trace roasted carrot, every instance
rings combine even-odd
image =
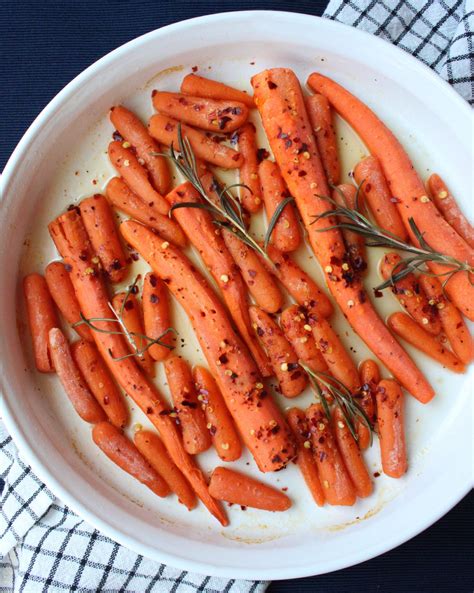
[[[458,310],[445,296],[441,283],[436,277],[425,275],[420,275],[420,282],[421,286],[429,300],[429,304],[437,309],[443,330],[456,356],[466,365],[470,363],[474,357],[474,342],[464,321],[462,316]]]
[[[158,430],[172,459],[183,473],[201,500],[222,525],[228,525],[227,515],[221,505],[210,496],[204,475],[191,457],[186,453],[174,419],[169,417],[169,408],[159,391],[146,377],[132,358],[122,358],[129,353],[124,338],[116,333],[116,324],[109,322],[95,322],[104,332],[93,332],[94,339],[101,354],[118,383],[148,417]],[[79,304],[86,318],[109,318],[110,314],[107,291],[100,275],[93,261],[90,243],[81,218],[76,210],[71,210],[54,220],[49,226],[50,233],[58,249],[65,260],[72,268],[71,278]]]
[[[362,385],[367,385],[370,390],[374,391],[375,387],[380,381],[380,371],[378,366],[375,361],[370,359],[366,359],[361,363],[359,371]]]
[[[260,183],[258,173],[257,147],[256,140],[256,130],[253,122],[247,122],[237,133],[239,150],[245,160],[239,170],[240,175],[239,177],[240,183],[247,187],[239,187],[240,197],[240,201],[245,209],[251,213],[257,212],[261,208],[262,200]]]
[[[220,231],[216,227],[209,212],[201,209],[182,208],[174,210],[173,214],[199,253],[205,265],[212,275],[222,293],[226,305],[241,335],[252,354],[263,376],[269,376],[271,371],[268,359],[255,339],[251,326],[248,312],[247,293],[243,279],[224,241]],[[199,194],[188,181],[180,185],[167,195],[167,198],[172,205],[182,202],[200,202]]]
[[[106,421],[95,425],[92,432],[93,441],[112,462],[146,486],[156,494],[161,497],[165,497],[170,493],[170,489],[167,483],[155,469],[149,464],[136,447],[118,428]]]
[[[109,144],[108,151],[109,159],[119,175],[122,177],[131,190],[135,193],[147,204],[163,215],[167,215],[169,210],[169,206],[166,200],[154,189],[149,180],[147,171],[140,163],[134,152],[129,148],[124,148],[123,144],[119,141],[113,141]]]
[[[158,142],[150,136],[146,127],[136,115],[123,106],[119,105],[111,108],[110,115],[110,120],[117,130],[127,143],[131,144],[136,151],[138,158],[143,160],[145,166],[148,172],[150,182],[155,190],[162,195],[166,194],[169,190],[171,185],[171,175],[166,156],[157,156],[162,152],[161,147]]]
[[[286,494],[248,476],[238,472],[222,467],[218,467],[212,472],[209,488],[210,494],[217,499],[247,507],[270,511],[284,511],[291,507],[291,501]]]
[[[311,436],[306,417],[304,412],[298,408],[291,408],[286,415],[288,423],[294,434],[297,444],[298,449],[297,458],[297,464],[310,491],[314,500],[318,506],[323,506],[325,502],[325,495],[319,477],[317,466],[312,451]]]
[[[320,351],[317,347],[312,332],[312,327],[309,325],[305,310],[296,305],[292,305],[284,310],[281,315],[280,322],[286,337],[293,347],[298,359],[302,361],[312,370],[316,372],[328,372],[328,367]]]
[[[191,370],[186,362],[180,357],[173,355],[168,357],[164,364],[168,383],[183,436],[184,447],[189,454],[194,455],[207,450],[212,444],[210,433],[206,426],[206,418],[197,398],[192,375]]]
[[[363,236],[355,232],[348,229],[341,230],[349,259],[352,265],[352,269],[358,273],[363,273],[367,267],[366,258],[365,240]],[[347,207],[354,210],[360,210],[360,204],[357,203],[357,190],[353,185],[347,184],[340,184],[333,190],[332,197],[335,202],[340,206]],[[349,219],[345,217],[339,217],[339,223],[350,223]]]
[[[182,131],[182,135],[188,139],[195,154],[199,158],[214,165],[228,169],[232,169],[239,168],[243,162],[243,158],[240,153],[225,145],[210,138],[204,133],[184,124],[181,127]],[[167,146],[171,146],[178,147],[178,121],[160,114],[156,114],[150,118],[148,128],[150,135],[163,144]]]
[[[57,261],[49,263],[45,270],[45,280],[50,293],[58,309],[69,324],[75,324],[81,320],[80,313],[80,308],[67,270],[62,262]],[[90,341],[92,340],[91,330],[86,325],[81,325],[74,328],[77,333],[84,339]]]
[[[250,315],[253,326],[270,359],[275,374],[278,380],[281,392],[285,396],[290,398],[295,397],[301,393],[305,388],[307,384],[307,378],[298,363],[298,358],[291,345],[286,338],[282,330],[269,314],[255,306],[250,307]]]
[[[274,264],[272,270],[281,283],[298,304],[306,309],[310,314],[325,318],[330,316],[333,311],[333,307],[327,295],[321,290],[313,279],[293,260],[289,254],[281,252],[269,244],[267,252]]]
[[[71,346],[71,354],[77,366],[89,389],[106,414],[110,422],[115,426],[119,428],[124,428],[128,421],[129,413],[124,398],[112,378],[105,363],[94,344],[83,340],[74,342]]]
[[[399,384],[395,381],[391,379],[381,380],[376,391],[376,397],[379,438],[382,462],[382,467],[385,474],[394,478],[398,478],[407,472],[407,457],[405,441],[404,412],[404,396]]]
[[[331,204],[320,196],[329,196],[329,190],[306,112],[300,85],[294,73],[287,69],[271,69],[263,72],[253,77],[252,82],[259,111],[274,155],[289,189],[295,199],[307,231],[312,248],[326,274],[329,289],[357,334],[361,336],[376,355],[419,401],[427,402],[433,397],[434,391],[420,371],[405,351],[387,329],[369,300],[357,275],[351,270],[346,271],[342,267],[344,260],[344,247],[341,235],[337,229],[321,232],[329,226],[330,220],[314,218],[332,208]],[[308,159],[301,155],[294,155],[292,146],[288,147],[287,139],[296,140],[307,145]],[[281,130],[287,137],[282,139]]]
[[[427,181],[427,185],[432,198],[437,208],[446,220],[454,229],[468,244],[472,248],[474,248],[474,229],[460,209],[456,201],[443,180],[438,174],[432,174]]]
[[[275,313],[280,310],[284,302],[284,298],[276,282],[273,277],[263,264],[260,258],[254,250],[238,238],[231,231],[223,230],[223,236],[225,243],[235,262],[239,268],[250,293],[259,307],[270,313]]]
[[[474,262],[474,252],[462,237],[450,226],[427,196],[422,182],[407,154],[395,136],[375,114],[363,103],[341,86],[323,75],[315,73],[309,77],[308,84],[312,89],[325,95],[338,113],[354,128],[373,155],[378,158],[391,190],[398,201],[396,205],[412,241],[418,243],[408,220],[412,218],[428,244],[435,250],[452,256],[461,261]],[[461,279],[456,282],[448,282],[447,291],[453,301],[469,318],[474,319],[474,289],[466,273],[459,273],[454,276]],[[445,272],[447,266],[441,266]]]
[[[167,286],[187,313],[208,363],[210,370],[216,380],[231,414],[245,443],[253,455],[261,471],[272,471],[285,466],[295,453],[292,437],[278,407],[263,386],[255,363],[234,331],[221,303],[206,281],[181,251],[171,245],[163,248],[161,239],[143,226],[128,220],[121,225],[121,231],[125,239],[140,252],[158,276],[167,279]],[[262,434],[268,435],[263,439]]]
[[[161,361],[167,358],[176,342],[176,335],[171,331],[165,334],[166,331],[172,327],[170,316],[170,308],[168,294],[165,284],[162,280],[152,273],[147,273],[143,282],[142,301],[145,335],[151,338],[161,340],[159,341],[166,345],[154,344],[148,350],[152,358],[157,361]]]
[[[437,308],[430,305],[426,294],[420,283],[420,278],[411,273],[391,285],[391,290],[400,303],[413,318],[418,323],[428,332],[433,335],[439,335],[441,328],[441,324]],[[385,254],[380,263],[380,271],[382,276],[385,280],[389,279],[394,271],[396,272],[396,267],[401,261],[401,257],[396,253],[393,252]]]
[[[177,223],[166,215],[162,215],[154,206],[146,203],[133,192],[121,178],[115,177],[110,180],[106,188],[106,195],[111,204],[135,219],[159,232],[163,238],[177,245],[182,246],[186,246],[186,239],[183,232]]]
[[[144,371],[151,377],[155,377],[154,361],[146,347],[149,342],[144,338],[143,315],[141,304],[134,294],[127,294],[122,292],[114,295],[112,302],[115,312],[122,321],[127,333],[127,338],[131,353],[137,353],[135,358]]]
[[[313,404],[307,409],[306,414],[319,476],[327,502],[332,505],[339,505],[350,506],[354,504],[356,499],[356,492],[338,447],[331,425],[320,404]]]
[[[143,430],[137,430],[134,435],[134,443],[138,450],[144,458],[165,481],[170,489],[177,495],[180,502],[190,510],[196,507],[196,497],[191,487],[181,472],[172,460],[159,436],[154,432]]]
[[[366,203],[374,216],[376,222],[379,227],[388,231],[403,241],[408,241],[408,234],[396,206],[397,198],[392,195],[382,170],[380,163],[376,157],[372,156],[368,156],[360,161],[354,169],[354,178],[358,186],[360,187]]]
[[[82,419],[87,422],[94,423],[100,422],[106,419],[106,415],[98,403],[89,389],[74,360],[71,353],[68,341],[59,328],[52,328],[48,333],[50,351],[55,370],[66,393],[76,411]]]
[[[403,313],[394,313],[388,319],[388,325],[392,331],[416,348],[438,362],[445,367],[457,373],[465,373],[465,366],[449,349],[415,322],[411,317]]]
[[[220,391],[209,371],[206,368],[197,366],[193,370],[193,376],[198,400],[200,401],[206,417],[207,427],[212,438],[212,442],[217,453],[222,461],[236,461],[241,455],[242,448],[241,442],[234,423]]]
[[[79,206],[82,218],[91,242],[95,255],[99,257],[103,269],[107,275],[111,282],[119,282],[123,280],[127,272],[126,267],[126,257],[118,236],[111,208],[106,198],[100,194],[96,194],[89,198],[82,200]]]
[[[315,137],[319,153],[329,184],[336,185],[340,183],[341,167],[338,153],[337,140],[334,125],[334,121],[332,110],[326,97],[320,94],[314,94],[306,99],[306,106],[309,118]]]
[[[290,196],[277,165],[273,162],[268,160],[263,160],[258,167],[258,174],[261,186],[261,195],[264,201],[265,208],[268,221],[269,221],[282,201]],[[295,250],[299,247],[301,240],[299,225],[293,204],[287,204],[279,216],[271,236],[271,243],[282,252],[290,252]]]
[[[359,370],[361,386],[359,393],[355,396],[358,404],[362,408],[372,425],[374,425],[376,419],[375,410],[375,390],[380,380],[380,372],[377,363],[371,359],[367,359],[361,363]],[[370,443],[370,431],[364,422],[358,420],[356,424],[358,436],[358,444],[361,450],[366,449]]]
[[[229,101],[236,101],[244,104],[250,108],[255,107],[253,97],[242,91],[233,88],[220,82],[216,81],[194,74],[188,74],[183,79],[181,86],[181,92],[187,94],[210,99]]]
[[[373,490],[373,485],[362,456],[358,443],[352,435],[340,408],[336,407],[333,414],[333,428],[337,443],[340,452],[348,473],[354,486],[357,496],[363,498],[369,496]]]
[[[59,323],[52,298],[49,292],[47,284],[43,276],[39,274],[34,273],[26,276],[23,282],[23,287],[31,336],[32,340],[35,365],[38,371],[43,372],[54,372],[55,369],[50,349],[48,336],[49,332],[52,328],[58,327]]]

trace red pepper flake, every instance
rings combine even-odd
[[[268,151],[264,148],[259,148],[257,151],[257,160],[259,163],[266,159],[268,159],[270,155]]]
[[[105,395],[103,399],[103,403],[104,405],[108,405],[110,401],[110,399],[108,395]]]
[[[248,274],[251,278],[255,278],[255,277],[257,274],[258,273],[254,270],[250,269],[248,270]]]
[[[112,135],[113,140],[122,142],[124,140],[121,134],[116,130],[115,130]]]
[[[242,511],[246,511],[247,509],[247,507],[243,505],[240,505],[240,507]]]
[[[220,118],[218,126],[220,130],[226,129],[225,128],[226,126],[229,121],[232,121],[232,118],[227,116],[223,116],[225,117]]]
[[[69,264],[65,264],[64,267],[66,272],[70,273],[71,271],[72,273],[72,269],[73,269],[71,265]]]
[[[383,296],[383,292],[379,290],[375,289],[373,289],[374,291],[374,297],[377,298],[382,298]]]
[[[307,175],[307,172],[303,170],[299,171],[298,175],[299,177],[303,177]]]
[[[125,310],[131,311],[130,310],[134,309],[134,305],[133,301],[127,300],[124,305]]]
[[[150,297],[150,301],[152,304],[156,304],[159,303],[160,299],[159,298],[156,294],[151,294]]]
[[[184,399],[181,403],[182,406],[191,408],[192,409],[196,409],[197,407],[197,403],[189,401],[188,401]]]
[[[276,89],[277,87],[277,85],[273,82],[269,80],[270,81],[267,81],[268,88],[271,90]]]
[[[380,477],[380,473],[379,472],[375,472],[374,471],[373,476],[376,478]]]
[[[165,125],[165,130],[169,132],[173,131],[175,126],[169,122]]]
[[[193,73],[198,71],[198,66],[193,66],[191,69]]]
[[[238,153],[232,157],[232,160],[236,161],[239,160],[240,156],[240,153]]]
[[[157,279],[155,275],[151,274],[149,277],[149,280],[152,287],[156,287],[157,285]]]

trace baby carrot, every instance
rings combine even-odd
[[[143,282],[142,303],[143,310],[145,335],[153,339],[159,339],[162,343],[167,345],[169,348],[164,345],[154,344],[148,350],[152,358],[157,361],[161,361],[167,358],[176,342],[176,337],[174,332],[169,332],[163,335],[166,330],[172,327],[170,316],[170,310],[168,292],[163,281],[151,272],[146,274]]]
[[[407,470],[407,457],[405,439],[404,414],[404,397],[400,385],[395,381],[390,379],[380,381],[376,391],[376,397],[379,438],[382,462],[382,467],[385,474],[394,478],[400,478]]]
[[[82,200],[79,206],[82,218],[91,242],[95,255],[99,257],[103,269],[107,275],[111,282],[119,282],[123,280],[127,272],[126,267],[126,258],[118,236],[114,220],[113,213],[107,200],[102,194],[97,194],[89,198]]]
[[[211,374],[206,368],[197,366],[193,370],[193,376],[197,394],[197,399],[200,401],[206,417],[207,427],[210,433],[214,447],[220,458],[224,461],[236,461],[241,455],[242,449],[240,439],[230,413],[225,404],[223,397]]]
[[[253,123],[247,122],[238,132],[238,148],[244,159],[243,163],[239,170],[240,174],[240,183],[248,187],[240,187],[240,200],[244,208],[251,213],[257,212],[261,206],[262,200],[260,183],[258,173],[257,147],[256,140],[256,130]]]
[[[59,328],[52,328],[49,332],[49,343],[51,356],[56,372],[67,395],[76,411],[83,420],[94,424],[102,421],[106,419],[106,415],[87,386],[85,381],[72,357],[68,341]]]
[[[361,385],[360,392],[355,397],[357,402],[364,411],[371,424],[374,425],[376,419],[375,410],[375,390],[380,380],[380,372],[377,363],[371,359],[367,359],[361,363],[359,370]],[[358,420],[356,424],[358,436],[358,444],[361,450],[365,449],[369,446],[371,438],[370,431],[364,422]]]
[[[354,271],[359,273],[363,273],[367,267],[366,258],[365,240],[363,236],[355,232],[348,229],[341,229],[348,256]],[[345,184],[340,184],[333,190],[332,197],[335,202],[340,206],[346,207],[355,210],[360,210],[361,203],[356,204],[356,189],[353,185]],[[345,217],[338,217],[340,223],[350,223],[349,219]]]
[[[34,273],[25,277],[23,283],[23,287],[30,330],[32,339],[35,364],[38,371],[43,372],[54,372],[55,369],[51,353],[48,336],[49,332],[52,328],[58,327],[59,323],[52,299],[45,279],[39,274]]]
[[[180,90],[183,93],[200,97],[218,100],[233,101],[244,103],[247,107],[251,108],[255,107],[253,97],[242,91],[233,88],[220,82],[216,81],[194,74],[188,74],[183,79]]]
[[[49,263],[45,270],[45,280],[51,296],[59,310],[68,323],[72,325],[81,320],[80,313],[80,308],[67,270],[62,262],[57,261]],[[92,341],[91,330],[85,325],[81,325],[74,328],[77,333],[85,340]]]
[[[307,384],[307,378],[299,365],[297,356],[291,345],[285,337],[282,331],[276,322],[266,313],[254,305],[250,309],[250,315],[253,326],[268,355],[276,376],[278,380],[281,392],[286,397],[290,398],[295,397],[301,393],[305,388]]]
[[[117,428],[108,422],[101,422],[94,427],[92,433],[93,441],[112,462],[146,486],[156,494],[161,497],[165,497],[169,494],[170,490],[166,482],[145,459],[133,443]]]
[[[291,507],[291,500],[282,492],[275,489],[239,472],[234,471],[223,467],[218,467],[212,472],[209,488],[211,495],[218,500],[222,500],[234,504],[257,509],[271,511],[284,511]]]
[[[320,94],[314,94],[306,99],[306,106],[309,118],[315,137],[319,153],[329,184],[336,185],[340,183],[341,167],[338,153],[337,140],[335,132],[332,109],[326,97]]]

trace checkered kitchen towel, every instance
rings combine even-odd
[[[155,563],[115,543],[85,523],[57,499],[21,460],[14,445],[0,423],[0,478],[6,482],[0,502],[0,592],[20,591],[26,593],[41,591],[126,592],[223,593],[263,592],[268,583],[229,580],[197,575]],[[474,23],[474,0],[421,1],[370,0],[331,0],[324,16],[364,29],[388,40],[414,55],[436,70],[469,102],[473,103],[474,73],[472,42]]]

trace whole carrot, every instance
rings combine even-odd
[[[145,335],[153,339],[159,339],[165,345],[153,344],[148,350],[152,358],[157,361],[161,361],[166,359],[170,353],[176,342],[176,335],[171,331],[163,335],[166,331],[172,327],[170,315],[170,309],[168,293],[164,282],[151,272],[145,275],[143,283],[142,301]]]
[[[76,411],[82,419],[93,424],[102,421],[106,419],[106,415],[87,386],[85,381],[72,357],[68,341],[59,328],[52,328],[49,332],[49,341],[50,351],[54,367],[62,385],[67,395]]]
[[[210,433],[214,447],[220,458],[224,461],[236,461],[241,455],[242,449],[240,439],[234,423],[225,403],[221,393],[212,376],[208,370],[203,367],[195,367],[193,370],[193,376],[195,385],[197,392],[197,398],[200,402],[205,414],[207,423],[207,427]]]
[[[194,74],[188,74],[183,79],[181,85],[181,92],[187,94],[199,97],[208,98],[217,100],[236,101],[244,104],[250,108],[255,107],[253,97],[244,92],[219,82]]]
[[[77,301],[68,271],[62,262],[57,261],[49,263],[45,270],[45,280],[50,293],[58,309],[69,324],[73,325],[81,320],[79,303]],[[92,338],[90,329],[86,325],[81,325],[74,328],[80,337],[91,342]]]
[[[376,398],[379,438],[383,470],[386,475],[397,479],[407,472],[407,457],[405,439],[404,414],[404,399],[402,391],[398,383],[390,379],[380,381],[376,393]]]
[[[117,233],[112,211],[106,198],[100,194],[96,194],[89,198],[82,200],[79,206],[84,224],[91,241],[92,246],[95,253],[99,258],[103,269],[107,275],[111,282],[119,282],[123,280],[127,272],[126,265],[127,264],[125,255]]]
[[[256,130],[253,123],[248,122],[239,129],[237,134],[238,140],[238,148],[244,159],[243,163],[239,170],[240,174],[240,183],[247,187],[239,187],[240,195],[240,200],[243,206],[248,212],[252,213],[256,212],[260,209],[262,202],[260,183],[258,173],[257,147],[256,140]]]
[[[306,106],[311,124],[317,144],[319,153],[329,184],[336,185],[340,183],[341,167],[338,152],[337,141],[334,124],[332,110],[326,97],[320,94],[314,94],[306,99]]]
[[[58,327],[59,323],[52,299],[45,280],[40,274],[33,273],[26,276],[23,281],[23,288],[25,299],[30,330],[33,346],[33,353],[37,370],[41,372],[54,372],[55,369],[49,344],[49,331],[53,328]]]
[[[377,364],[374,360],[368,359],[361,363],[359,370],[361,386],[359,393],[355,396],[357,402],[363,410],[371,423],[373,426],[376,420],[375,407],[375,391],[380,379],[380,372]],[[371,438],[370,431],[366,424],[359,420],[356,423],[358,438],[358,444],[361,450],[365,449],[369,446]]]
[[[223,467],[218,467],[212,472],[209,489],[211,493],[216,499],[225,501],[233,504],[270,511],[284,511],[291,507],[291,500],[282,492],[275,489],[239,472],[234,471]]]
[[[363,236],[355,232],[348,229],[341,229],[349,259],[352,265],[352,269],[358,273],[363,273],[367,267],[366,258],[365,240]],[[346,207],[355,210],[361,210],[361,204],[357,202],[357,193],[356,189],[353,185],[345,184],[340,184],[333,190],[332,197],[335,202],[340,206]],[[350,222],[348,218],[344,217],[338,217],[340,223],[346,223]]]

